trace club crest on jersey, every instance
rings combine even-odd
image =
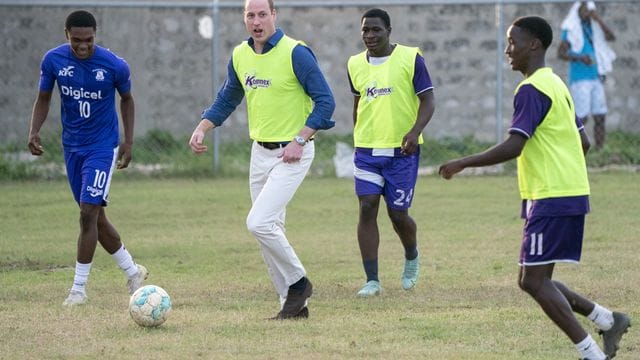
[[[100,69],[95,69],[91,71],[94,73],[95,73],[95,79],[98,81],[104,81],[105,77],[104,74],[108,72],[104,69],[98,68]]]
[[[268,88],[271,84],[271,80],[267,79],[260,79],[254,74],[245,74],[244,77],[244,85],[246,89]]]
[[[76,68],[73,66],[68,66],[59,70],[58,75],[58,76],[65,77],[73,77],[73,73],[74,73],[73,69]]]
[[[365,95],[368,102],[370,102],[377,98],[377,97],[382,96],[391,95],[393,91],[393,87],[378,87],[376,82],[374,81],[366,88]]]

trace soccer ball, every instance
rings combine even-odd
[[[160,325],[165,322],[171,310],[171,299],[164,289],[155,285],[146,285],[135,291],[131,297],[129,303],[129,312],[133,320],[139,325],[145,327],[155,327]]]

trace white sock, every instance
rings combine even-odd
[[[128,279],[136,275],[138,271],[138,268],[128,250],[123,246],[113,254],[112,253],[112,257],[120,268],[127,273]]]
[[[588,315],[588,319],[594,322],[598,328],[604,331],[611,329],[614,323],[613,313],[609,310],[603,307],[596,303],[595,304],[594,310]]]
[[[606,358],[605,354],[604,354],[595,341],[591,336],[592,335],[587,335],[587,337],[579,343],[575,345],[582,359],[601,360],[605,360]]]
[[[73,285],[71,289],[72,291],[76,291],[80,292],[85,293],[85,286],[88,280],[90,270],[92,263],[84,264],[76,262],[75,272]]]

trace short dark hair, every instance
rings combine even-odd
[[[536,38],[540,40],[545,50],[551,45],[553,38],[553,32],[551,27],[547,21],[543,18],[538,16],[524,16],[515,20],[511,25],[516,26],[526,31]]]
[[[95,17],[89,12],[84,10],[78,10],[70,13],[66,19],[65,24],[65,29],[69,30],[73,27],[92,27],[95,31],[97,26]]]
[[[384,22],[386,27],[389,28],[391,27],[391,22],[389,14],[384,10],[377,8],[373,8],[366,11],[361,18],[361,22],[365,18],[380,18]]]

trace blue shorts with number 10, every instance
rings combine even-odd
[[[356,148],[354,158],[354,165],[355,189],[357,196],[372,195],[384,195],[387,207],[398,210],[408,209],[411,205],[417,178],[420,154],[420,150],[410,155],[402,155],[399,148],[389,149]]]
[[[115,168],[118,151],[118,147],[111,149],[75,151],[73,152],[65,151],[64,155],[66,166],[68,180],[75,200],[78,204],[85,203],[96,205],[106,206],[112,174]]]

